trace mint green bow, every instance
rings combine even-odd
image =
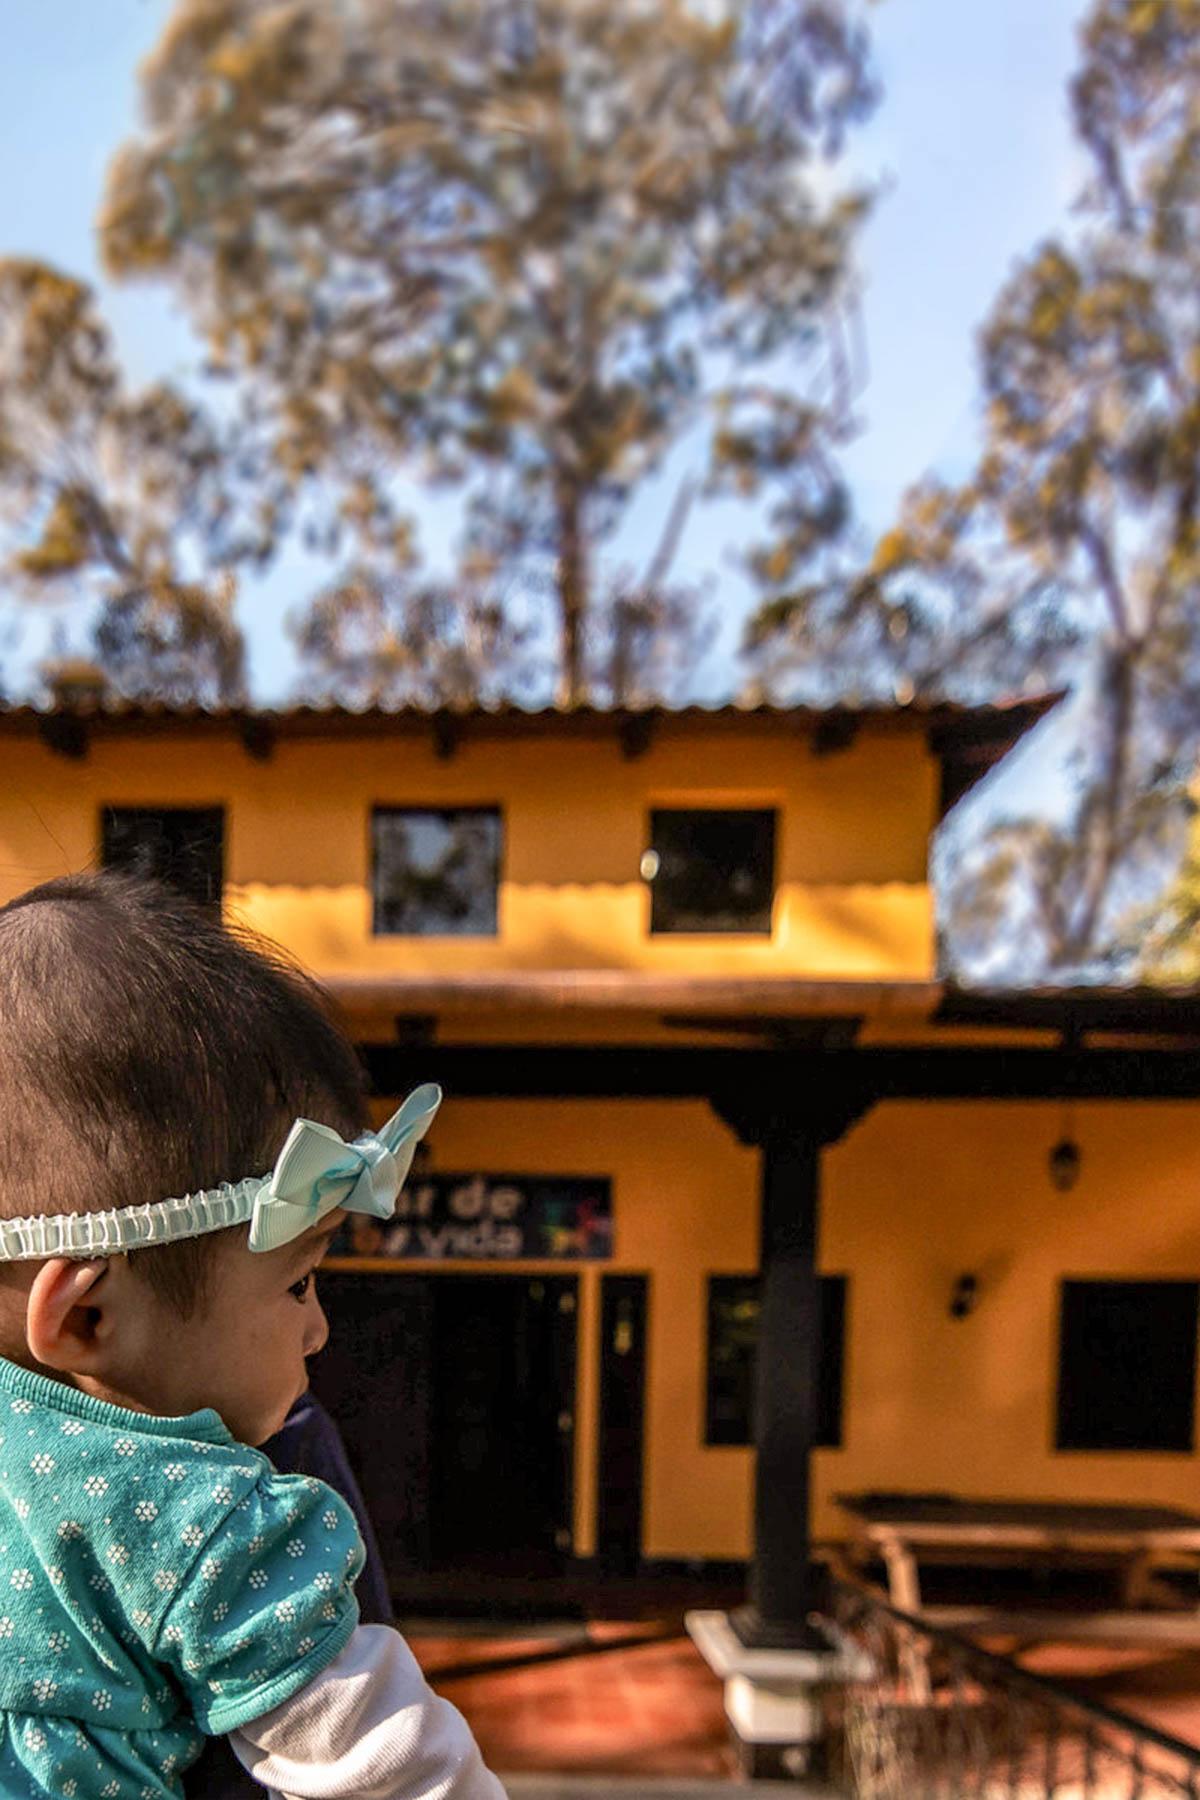
[[[438,1086],[428,1083],[414,1090],[377,1134],[368,1132],[347,1144],[333,1128],[302,1118],[294,1122],[272,1172],[253,1202],[249,1241],[251,1251],[269,1251],[295,1239],[336,1208],[384,1219],[390,1218],[419,1143],[440,1106],[442,1095]]]

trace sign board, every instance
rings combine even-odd
[[[603,1260],[612,1256],[612,1216],[611,1179],[604,1177],[439,1173],[416,1176],[401,1193],[391,1222],[351,1214],[335,1242],[333,1254],[437,1261],[455,1258],[477,1260]]]

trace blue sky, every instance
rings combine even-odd
[[[861,251],[870,378],[860,406],[865,428],[847,456],[859,511],[872,530],[885,525],[904,486],[930,468],[952,476],[969,464],[975,433],[974,334],[1014,260],[1063,222],[1081,172],[1066,118],[1065,87],[1073,62],[1079,0],[880,0],[869,8],[885,94],[881,110],[854,150],[855,167],[885,185]],[[136,121],[136,68],[169,13],[168,0],[36,0],[7,8],[0,93],[0,255],[37,255],[99,282],[92,225],[109,156]],[[127,367],[135,380],[186,371],[196,359],[195,343],[161,290],[124,288],[103,294]],[[293,553],[244,595],[255,690],[266,700],[281,694],[291,674],[282,618],[312,583],[301,556]],[[729,654],[745,592],[722,559],[730,518],[695,519],[679,565],[681,573],[715,576],[728,626],[706,673],[713,692],[729,685]],[[634,556],[655,530],[657,506],[634,515],[624,547]]]

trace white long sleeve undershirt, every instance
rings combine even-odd
[[[499,1781],[485,1766],[467,1723],[454,1707],[431,1690],[405,1640],[388,1626],[360,1625],[335,1661],[291,1699],[229,1735],[232,1748],[248,1772],[278,1800],[506,1800]]]

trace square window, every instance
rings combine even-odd
[[[705,1445],[751,1445],[754,1440],[754,1392],[760,1304],[760,1278],[756,1275],[711,1276],[708,1281]],[[827,1274],[818,1278],[819,1314],[816,1413],[814,1447],[840,1447],[842,1440],[847,1277]]]
[[[376,807],[372,815],[372,855],[373,929],[376,934],[424,936],[496,936],[502,836],[501,814],[497,808],[436,809]]]
[[[1192,1451],[1193,1446],[1199,1285],[1193,1281],[1154,1280],[1134,1281],[1065,1280],[1062,1284],[1056,1446],[1060,1450]]]
[[[733,933],[770,935],[775,879],[776,813],[772,810],[691,809],[654,809],[650,816],[650,851],[644,865],[651,884],[651,932],[656,933]]]
[[[104,868],[119,869],[162,882],[204,907],[219,909],[222,900],[224,851],[224,808],[161,808],[106,806],[101,811],[101,863]]]

